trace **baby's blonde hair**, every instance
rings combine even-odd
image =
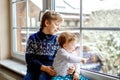
[[[77,36],[73,33],[68,32],[65,32],[61,33],[58,37],[58,42],[61,48],[62,46],[63,48],[63,44],[67,43],[65,42],[69,43],[73,41],[76,41],[77,40]]]

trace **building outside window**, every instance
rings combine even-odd
[[[13,50],[12,54],[13,52],[12,56],[15,57],[22,59],[23,59],[22,57],[24,56],[25,52],[26,43],[27,39],[29,36],[29,35],[38,30],[40,23],[40,11],[42,11],[43,7],[42,9],[43,5],[43,1],[41,0],[14,0],[10,3],[12,4],[12,9],[11,7],[12,13],[12,42],[13,40],[12,44],[13,44],[12,46]]]

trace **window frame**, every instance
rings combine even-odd
[[[11,0],[10,2],[11,6],[10,10],[11,8],[10,12],[11,10],[11,36],[12,34],[11,43],[11,50],[12,48],[11,52],[11,56],[14,58],[21,60],[21,61],[25,61],[25,55],[23,55],[15,51],[16,46],[15,45],[15,40],[14,40],[16,35],[13,30],[14,30],[15,27],[12,25],[16,24],[14,22],[13,16],[17,13],[14,12],[17,12],[12,10],[14,10],[12,5],[14,5],[12,4],[20,1]],[[120,28],[114,27],[109,28],[99,27],[94,27],[96,28],[92,27],[83,27],[82,22],[83,24],[82,16],[83,18],[82,13],[82,0],[80,0],[80,28],[78,28],[80,33],[80,36],[82,36],[82,31],[85,30],[85,31],[90,30],[97,31],[95,30],[104,31],[102,30],[107,31],[120,31]],[[53,10],[55,10],[55,0],[43,0],[43,13],[46,9],[50,9],[49,8]],[[28,9],[28,1],[30,0],[20,0],[22,1],[26,1],[27,7],[26,5],[27,8]],[[81,43],[80,41],[80,46],[82,46],[82,39],[80,39]],[[27,19],[28,19],[27,17],[26,21],[27,23]],[[27,9],[27,12],[29,11]],[[28,12],[27,14],[28,16]]]
[[[10,1],[10,5],[11,7],[10,7],[10,13],[11,13],[11,57],[19,60],[25,62],[25,55],[20,53],[20,52],[15,51],[16,50],[16,45],[15,45],[16,40],[15,40],[16,34],[15,34],[14,29],[17,29],[17,27],[13,25],[16,25],[16,23],[14,21],[16,21],[16,18],[13,18],[13,16],[15,17],[14,15],[16,15],[16,10],[14,8],[17,8],[13,6],[14,5],[14,3],[16,4],[17,2],[22,2],[22,1],[25,1],[26,2],[26,17],[27,17],[26,22],[27,23],[28,20],[28,16],[27,15],[28,15],[28,2],[29,0],[12,0]],[[48,1],[47,0],[42,0],[47,2],[43,2],[43,4],[44,6],[43,7],[45,7],[44,10],[46,10],[45,8],[47,8],[47,7],[45,7],[48,4]],[[21,28],[21,29],[26,29],[27,30],[27,29],[31,29],[27,27],[27,28]],[[28,26],[28,24],[26,26]],[[15,19],[15,20],[14,19]],[[28,33],[27,34],[28,34]]]

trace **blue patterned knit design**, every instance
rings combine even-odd
[[[33,71],[31,72],[38,71],[39,73],[40,69],[40,67],[43,63],[43,65],[47,65],[51,66],[53,62],[54,56],[55,58],[55,53],[56,53],[59,47],[57,40],[57,36],[55,35],[47,35],[42,32],[43,31],[38,31],[38,32],[31,35],[28,39],[26,49],[26,53],[25,58],[27,63],[28,71]]]

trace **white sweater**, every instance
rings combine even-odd
[[[67,70],[72,66],[75,65],[76,66],[76,70],[75,71],[79,73],[80,73],[80,67],[81,57],[79,56],[77,56],[72,53],[68,53],[65,49],[61,48],[62,49],[59,49],[55,56],[54,63],[53,61],[53,66],[57,73],[57,75],[62,76],[64,76],[68,74]]]

